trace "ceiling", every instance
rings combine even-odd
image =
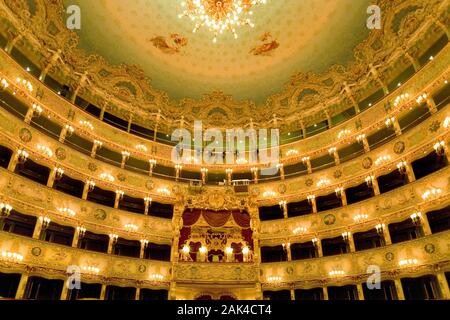
[[[337,64],[346,64],[352,60],[354,47],[368,37],[369,31],[366,26],[367,15],[366,10],[372,0],[268,0],[266,5],[255,8],[253,17],[255,28],[243,27],[238,30],[239,38],[235,39],[231,34],[223,34],[214,45],[212,41],[213,34],[205,28],[193,33],[193,22],[186,18],[179,19],[178,14],[182,12],[181,0],[135,0],[131,1],[115,0],[64,0],[64,5],[78,4],[81,9],[82,26],[78,33],[80,40],[80,48],[88,53],[99,54],[113,64],[136,64],[141,66],[155,88],[166,91],[172,99],[192,98],[197,99],[204,94],[219,90],[231,95],[238,100],[251,100],[258,104],[264,103],[269,96],[280,92],[293,74],[309,72],[320,73]],[[252,49],[276,41],[280,46],[264,54],[256,55]],[[170,37],[172,33],[187,39],[186,45],[176,48]],[[265,32],[271,35],[265,42],[260,39]]]

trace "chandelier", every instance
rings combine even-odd
[[[232,32],[235,38],[239,38],[235,28],[247,25],[254,27],[253,21],[249,18],[254,14],[251,9],[255,6],[266,3],[266,0],[184,0],[181,5],[184,9],[183,13],[179,14],[179,18],[188,17],[196,24],[193,30],[194,33],[202,27],[206,27],[214,34],[213,43],[217,42],[217,37],[225,31]]]

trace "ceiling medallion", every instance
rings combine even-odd
[[[250,18],[253,15],[252,8],[258,5],[265,4],[267,0],[184,0],[181,4],[184,9],[183,13],[179,14],[179,18],[188,17],[196,24],[193,30],[194,33],[202,27],[206,26],[214,34],[213,43],[217,42],[217,37],[225,31],[232,32],[235,38],[239,38],[235,28],[247,25],[254,28],[254,25]]]

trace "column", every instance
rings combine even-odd
[[[450,299],[450,291],[448,283],[444,272],[441,272],[436,274],[439,286],[441,291],[442,297],[442,299],[446,299],[446,300]]]
[[[397,296],[398,300],[405,300],[405,298],[402,286],[401,281],[400,279],[395,279],[394,281],[396,290],[397,292]]]
[[[286,201],[282,201],[279,203],[283,211],[283,215],[286,220],[288,217],[287,203]]]
[[[77,227],[75,230],[74,236],[72,242],[72,247],[77,248],[78,246],[79,241],[80,237],[80,227]]]
[[[121,168],[124,169],[125,167],[126,162],[129,158],[130,156],[130,153],[126,151],[122,151]]]
[[[377,178],[374,178],[372,181],[372,187],[374,191],[375,196],[380,195],[380,191],[378,182]]]
[[[127,132],[130,133],[131,129],[132,122],[133,118],[133,116],[131,113],[129,116],[127,128]]]
[[[24,118],[24,122],[28,124],[30,124],[32,117],[33,119],[34,111],[35,111],[33,107],[32,107],[28,108],[28,109]]]
[[[426,214],[422,214],[421,219],[421,224],[423,232],[425,236],[431,235],[432,233],[429,223],[428,218]]]
[[[413,66],[416,73],[420,68],[420,65],[418,61],[408,52],[407,52],[406,48],[403,48],[403,51],[404,55],[409,61]]]
[[[107,103],[105,102],[102,106],[101,111],[99,117],[100,120],[103,121],[105,112],[106,110]]]
[[[323,252],[322,248],[321,241],[320,239],[317,239],[316,246],[317,253],[319,258],[322,257],[323,257]]]
[[[88,189],[90,189],[90,185],[89,181],[86,181],[84,185],[82,196],[82,200],[87,200],[87,197],[90,190]]]
[[[302,134],[302,138],[305,139],[306,137],[306,127],[303,121],[300,121],[301,128]]]
[[[66,280],[64,280],[63,285],[62,292],[61,290],[60,300],[67,300],[68,294],[68,284],[67,286],[68,281]]]
[[[139,258],[142,259],[144,258],[145,250],[148,244],[148,241],[146,240],[141,240],[140,243],[141,243],[140,248],[140,253]]]
[[[340,160],[339,155],[336,148],[334,147],[329,150],[329,154],[333,156],[335,163],[336,166],[340,164]]]
[[[327,120],[328,126],[328,128],[332,128],[333,124],[332,123],[332,119],[328,111],[329,110],[325,110],[325,115]]]
[[[17,165],[18,164],[19,156],[17,151],[14,151],[10,159],[10,161],[8,165],[8,169],[10,172],[14,172]]]
[[[100,298],[100,300],[105,300],[106,296],[106,286],[107,288],[106,284],[102,284]]]
[[[366,153],[370,152],[370,148],[367,138],[365,134],[362,134],[357,137],[358,142],[359,142],[363,144],[364,150]]]
[[[51,171],[49,175],[49,177],[47,183],[47,187],[52,188],[55,181],[56,176],[56,172],[57,168],[55,166]]]
[[[399,136],[403,133],[402,132],[401,128],[397,119],[395,118],[392,124],[393,126],[394,131],[395,129],[395,133],[398,137]]]
[[[308,173],[311,174],[312,172],[312,168],[310,160],[310,157],[303,157],[302,160],[303,163],[306,164]]]
[[[25,298],[25,294],[27,282],[28,282],[29,276],[29,275],[25,273],[21,275],[20,281],[16,292],[15,299],[20,300]]]
[[[412,166],[408,163],[407,162],[405,168],[408,179],[408,180],[410,183],[415,181],[416,180],[414,172]]]
[[[136,291],[135,300],[139,301],[140,299],[140,294],[141,288],[136,288]]]
[[[347,200],[346,191],[344,188],[341,192],[341,197],[342,205],[345,206],[347,205]]]
[[[280,171],[280,177],[283,181],[285,179],[284,164],[280,163],[277,166],[277,167]]]
[[[427,96],[426,98],[426,102],[427,106],[429,109],[431,114],[433,114],[437,112],[438,110],[436,105],[432,96]]]
[[[73,127],[69,125],[65,125],[62,129],[60,133],[59,140],[59,142],[64,143],[64,142],[66,138],[68,133],[73,133]]]
[[[450,32],[449,28],[436,17],[434,17],[434,21],[436,25],[444,31],[448,39],[449,41],[450,39]]]
[[[365,300],[363,288],[362,284],[358,283],[357,285],[358,299],[361,300]]]
[[[316,200],[315,196],[314,196],[310,198],[310,201],[312,208],[313,213],[317,213],[318,212]]]
[[[291,300],[295,300],[295,291],[292,287],[290,290],[290,292]]]
[[[10,54],[12,50],[15,45],[22,37],[21,33],[15,36],[15,37],[8,41],[5,47],[5,53],[6,51],[9,55]]]
[[[119,208],[119,203],[121,199],[123,196],[123,192],[119,190],[116,190],[115,197],[114,207],[115,209]]]
[[[43,223],[43,219],[39,218],[38,218],[36,222],[36,223],[32,238],[33,237],[35,239],[40,239],[40,236],[42,231]]]
[[[116,239],[116,235],[110,235],[109,237],[108,248],[107,252],[108,254],[112,254],[114,245],[117,238]]]
[[[383,229],[383,234],[385,245],[391,245],[392,243],[392,242],[389,231],[388,225],[384,225],[386,226]]]
[[[352,253],[356,251],[355,247],[354,238],[353,240],[353,235],[351,232],[348,238],[348,242],[349,248]]]
[[[329,300],[328,291],[327,287],[323,287],[323,296],[324,300]]]
[[[254,167],[250,169],[252,170],[251,171],[253,175],[253,180],[256,185],[258,182],[258,168]]]
[[[100,147],[100,142],[96,140],[94,140],[94,141],[91,152],[91,157],[94,158],[95,158],[97,149]]]

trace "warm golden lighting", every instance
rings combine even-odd
[[[183,13],[179,14],[179,18],[188,17],[196,24],[193,30],[194,33],[204,26],[214,33],[213,42],[217,42],[217,36],[228,30],[230,32],[238,39],[236,28],[247,25],[251,27],[255,27],[250,17],[253,15],[252,8],[258,5],[266,3],[266,0],[184,0],[181,4],[184,9]]]

